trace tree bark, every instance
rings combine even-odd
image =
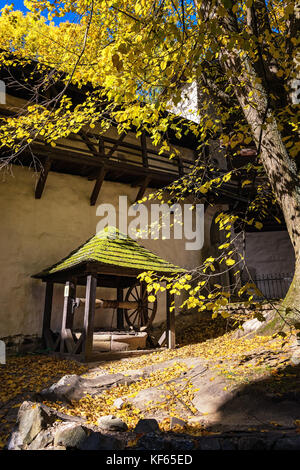
[[[267,92],[262,85],[255,99],[256,107],[247,107],[248,101],[248,93],[254,89],[250,84],[245,89],[245,94],[241,94],[240,88],[237,90],[236,94],[259,150],[259,156],[278,202],[281,207],[285,220],[288,232],[294,249],[295,257],[295,271],[294,278],[283,304],[286,309],[288,307],[293,309],[295,318],[300,322],[300,315],[297,314],[300,310],[300,183],[295,160],[289,156],[284,144],[274,115],[274,111],[268,109],[268,101]],[[251,72],[253,78],[255,78],[255,73],[253,68]]]

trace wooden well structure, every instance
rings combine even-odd
[[[71,253],[64,259],[32,277],[43,280],[46,284],[42,334],[46,347],[51,351],[64,355],[73,356],[85,361],[91,357],[93,349],[94,319],[96,308],[117,308],[117,329],[124,329],[126,321],[128,328],[145,331],[150,327],[156,312],[156,301],[149,305],[146,284],[138,280],[138,275],[146,271],[152,271],[162,276],[184,273],[185,270],[169,263],[143,247],[131,238],[121,233],[114,227],[107,227]],[[59,334],[52,332],[51,326],[52,300],[54,284],[65,284],[61,329]],[[175,348],[175,308],[170,309],[175,297],[166,290],[166,304],[167,326],[165,336],[168,348]],[[75,335],[74,326],[74,313],[79,304],[84,304],[84,315],[83,328],[79,338]],[[116,289],[116,300],[96,299],[96,287],[103,287]],[[85,298],[76,298],[76,286],[86,286]],[[124,299],[124,290],[127,294]]]

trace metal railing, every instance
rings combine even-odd
[[[256,274],[253,278],[253,280],[259,290],[263,295],[264,298],[269,299],[273,299],[275,300],[284,298],[289,288],[292,281],[293,275],[292,271],[289,273],[283,273],[261,274]],[[261,299],[263,297],[256,295],[255,300]]]

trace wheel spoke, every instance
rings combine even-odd
[[[134,325],[137,318],[139,314],[139,311],[137,311],[136,315],[132,323]]]
[[[137,310],[138,309],[136,309],[131,312],[133,313],[128,314],[128,318],[130,318],[134,315]]]
[[[137,302],[138,300],[138,299],[134,294],[132,290],[130,294],[131,295],[132,295]]]

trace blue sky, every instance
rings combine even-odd
[[[15,10],[20,10],[24,12],[28,11],[28,10],[24,5],[24,4],[23,0],[4,0],[4,4],[3,7],[6,4],[14,4]],[[57,24],[60,22],[65,20],[69,20],[70,22],[75,21],[77,22],[78,21],[78,17],[75,18],[75,15],[70,14],[66,14],[63,18],[54,18],[53,22]],[[2,9],[2,4],[1,7]]]

